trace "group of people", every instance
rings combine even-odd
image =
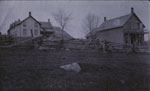
[[[110,44],[111,43],[105,40],[101,41],[98,39],[94,39],[96,40],[92,40],[91,42],[95,49],[96,48],[100,49],[105,53],[112,51],[111,50],[112,45]],[[134,43],[132,44],[131,44],[129,48],[130,50],[130,52],[135,53],[137,53],[137,48],[135,43]]]
[[[91,41],[91,42],[95,48],[101,49],[104,53],[108,52],[110,47],[109,42],[105,40],[101,41],[98,39],[94,40]]]

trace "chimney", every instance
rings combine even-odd
[[[133,15],[134,11],[134,8],[132,6],[131,8],[131,12]]]
[[[18,19],[17,24],[19,24],[20,23],[20,19]]]
[[[106,17],[104,17],[104,23],[106,21]]]
[[[31,12],[29,12],[29,16],[31,16]]]
[[[50,19],[48,19],[48,22],[50,22]]]

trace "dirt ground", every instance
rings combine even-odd
[[[147,53],[140,53],[136,54],[128,53],[104,53],[96,51],[79,50],[69,51],[52,50],[44,51],[40,51],[36,49],[0,49],[0,91],[150,91],[150,55]],[[75,72],[65,71],[58,67],[65,64],[73,63],[71,62],[78,62],[80,65],[82,70],[78,73]]]

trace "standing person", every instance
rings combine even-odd
[[[132,44],[131,51],[132,53],[136,53],[136,49],[135,42]]]
[[[60,49],[64,49],[64,40],[62,39],[61,38],[60,42],[59,46],[60,44]]]
[[[102,44],[103,52],[106,53],[106,41],[104,41],[106,40],[102,41]]]
[[[38,49],[41,45],[42,47],[43,41],[42,36],[41,38],[40,36],[38,43]]]
[[[96,41],[96,45],[99,50],[100,47],[100,42],[98,38]]]

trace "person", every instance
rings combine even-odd
[[[60,44],[60,49],[64,49],[64,40],[62,39],[61,38],[60,42],[59,46]]]
[[[41,45],[42,47],[43,41],[42,36],[41,38],[40,36],[38,43],[38,49]]]
[[[100,47],[100,42],[98,38],[96,41],[96,45],[99,50]]]
[[[105,39],[103,42],[102,40],[102,44],[103,52],[106,53],[107,47],[107,43]]]
[[[136,49],[135,42],[134,42],[131,47],[131,51],[132,53],[136,53]]]

